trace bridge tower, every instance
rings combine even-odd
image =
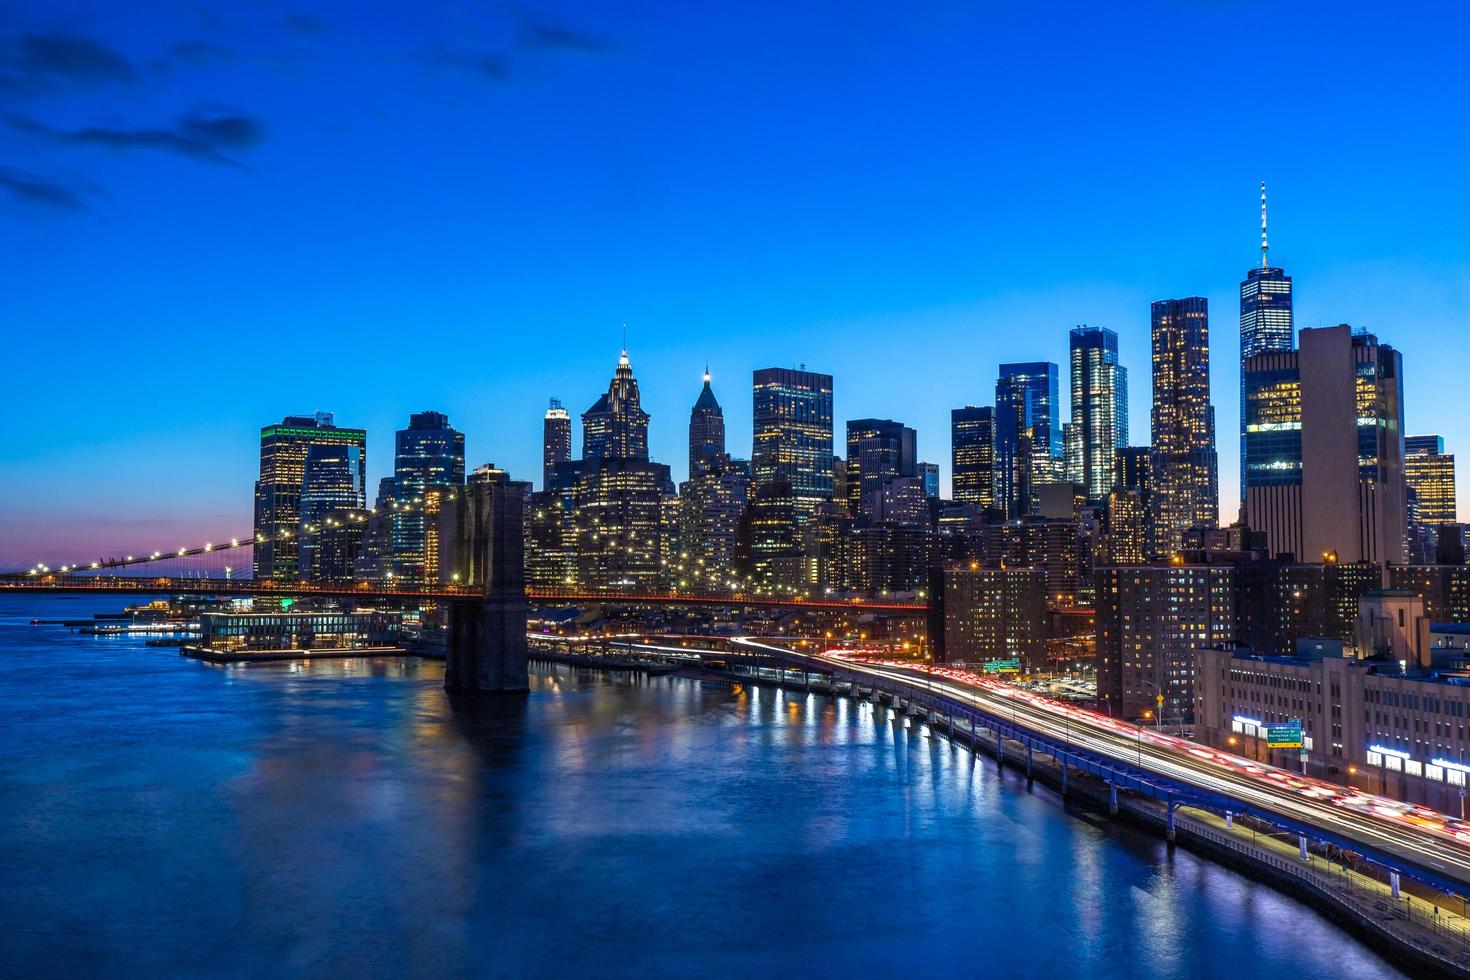
[[[463,548],[465,582],[484,587],[483,599],[450,602],[444,687],[451,692],[524,694],[528,689],[526,628],[528,605],[524,584],[523,516],[525,484],[508,480],[503,472],[476,473],[464,487],[456,489],[441,518]]]

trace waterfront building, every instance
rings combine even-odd
[[[789,485],[794,496],[794,516],[799,523],[809,518],[824,501],[833,500],[833,451],[832,376],[799,369],[769,368],[753,372],[753,437],[752,462],[753,486],[757,488],[778,482]]]
[[[1052,362],[1026,362],[1000,365],[996,391],[995,420],[995,504],[1009,519],[1035,513],[1037,485],[1057,481],[1064,464],[1063,432],[1058,416],[1058,367]]]
[[[200,646],[210,651],[259,653],[300,650],[344,650],[374,648],[392,648],[398,646],[401,617],[398,613],[376,612],[306,611],[272,611],[268,612],[205,612],[200,615],[202,638]]]
[[[1406,556],[1406,488],[1404,472],[1402,365],[1399,353],[1370,334],[1341,326],[1301,330],[1299,350],[1258,354],[1245,360],[1247,404],[1246,509],[1251,526],[1265,533],[1269,551],[1307,561],[1327,557],[1344,562],[1404,563]]]
[[[966,567],[944,569],[939,599],[943,628],[934,652],[936,661],[951,663],[972,663],[997,659],[1018,659],[1026,670],[1039,670],[1045,667],[1047,621],[1045,576],[1041,570],[1031,568],[985,567],[976,564]]]
[[[649,414],[642,409],[638,384],[633,374],[627,351],[623,349],[608,390],[582,415],[583,435],[583,462],[592,463],[605,459],[648,461],[648,432]]]
[[[710,372],[706,369],[703,378],[703,387],[691,411],[689,427],[689,475],[691,480],[704,470],[720,464],[726,454],[725,427],[722,409],[712,391]]]
[[[1254,445],[1248,444],[1247,431],[1249,423],[1247,406],[1253,401],[1250,379],[1245,364],[1246,360],[1261,354],[1292,351],[1294,338],[1292,279],[1279,267],[1271,266],[1269,260],[1266,215],[1266,190],[1264,180],[1261,184],[1261,264],[1249,270],[1246,279],[1240,283],[1240,351],[1241,361],[1240,420],[1241,500],[1243,505],[1247,495],[1247,478],[1253,449],[1270,452],[1269,441],[1259,441]],[[1270,377],[1262,377],[1261,382],[1272,384]]]
[[[913,478],[917,476],[916,434],[914,429],[895,421],[883,419],[861,419],[848,422],[846,428],[846,509],[851,516],[872,520],[885,482],[893,478]]]
[[[1099,698],[1113,717],[1172,725],[1188,721],[1194,709],[1194,652],[1200,648],[1232,644],[1235,636],[1235,569],[1227,565],[1188,565],[1173,563],[1161,565],[1099,567],[1095,577],[1095,632]]]
[[[395,580],[410,584],[422,584],[437,581],[437,570],[431,561],[433,519],[424,514],[427,496],[430,489],[461,486],[465,480],[464,435],[450,425],[447,416],[440,412],[427,411],[411,414],[408,427],[397,431],[395,439],[394,497],[398,504],[393,524],[393,569]]]
[[[995,506],[995,410],[991,406],[967,406],[951,410],[952,476],[952,499],[959,503],[969,504],[985,510]]]
[[[550,490],[553,485],[555,468],[570,461],[572,457],[572,439],[570,414],[559,399],[553,398],[543,420],[543,490]]]
[[[1071,443],[1068,452],[1068,481],[1083,484],[1088,500],[1102,501],[1112,488],[1116,475],[1116,451],[1128,445],[1128,394],[1126,369],[1119,363],[1117,334],[1109,328],[1076,326],[1070,333]]]
[[[1218,527],[1218,480],[1213,407],[1210,402],[1208,304],[1203,296],[1154,302],[1151,308],[1153,472],[1149,490],[1155,513],[1153,530],[1156,548],[1169,555],[1180,551],[1186,531],[1193,527]]]
[[[1464,672],[1466,650],[1453,648],[1453,628],[1434,627],[1435,644],[1428,651],[1432,663],[1443,660],[1447,669],[1404,669],[1391,660],[1360,660],[1341,641],[1305,639],[1290,655],[1265,655],[1246,647],[1202,648],[1196,651],[1195,739],[1201,743],[1333,782],[1458,814],[1470,769],[1470,690]],[[1271,750],[1265,739],[1267,726],[1301,722],[1302,749]]]
[[[288,416],[281,423],[262,427],[260,434],[260,467],[254,495],[254,527],[253,570],[255,579],[297,580],[300,570],[300,550],[298,537],[301,524],[301,497],[304,485],[308,452],[312,446],[343,446],[356,448],[356,486],[365,486],[366,430],[336,427],[332,414],[319,412],[311,416]]]

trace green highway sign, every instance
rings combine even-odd
[[[1302,733],[1300,721],[1288,724],[1282,725],[1271,725],[1266,727],[1266,740],[1268,749],[1285,748],[1302,748]]]
[[[1021,667],[1019,658],[1010,658],[986,661],[983,665],[983,672],[988,673],[1020,673]]]

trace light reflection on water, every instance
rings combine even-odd
[[[422,661],[362,660],[226,669],[198,664],[131,638],[91,638],[28,625],[31,616],[81,615],[76,602],[0,598],[0,830],[8,850],[0,897],[0,973],[24,976],[79,974],[676,976],[924,972],[989,976],[1366,977],[1398,974],[1305,907],[1149,836],[1063,811],[1055,800],[886,709],[793,691],[565,671],[536,671],[530,697],[475,710],[453,710],[442,692],[440,666]]]

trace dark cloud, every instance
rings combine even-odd
[[[192,65],[203,65],[232,58],[237,54],[230,46],[204,41],[183,41],[169,45],[168,53],[171,60]]]
[[[21,33],[0,39],[0,89],[15,91],[34,91],[62,85],[93,86],[112,83],[131,84],[138,80],[137,70],[128,59],[100,42],[80,36]]]
[[[300,35],[309,37],[319,35],[325,28],[325,22],[319,17],[313,14],[297,13],[286,16],[286,24],[291,30]]]
[[[569,27],[550,14],[537,11],[522,10],[518,13],[520,42],[528,47],[589,54],[601,54],[609,51],[609,45],[604,39]]]
[[[0,166],[0,188],[9,194],[12,199],[25,203],[63,211],[87,211],[87,206],[73,190],[49,178]]]
[[[251,150],[265,137],[264,126],[258,119],[228,110],[196,109],[178,119],[172,127],[129,128],[97,126],[71,130],[56,128],[23,116],[11,116],[6,120],[12,129],[61,145],[84,146],[99,146],[117,149],[148,149],[172,153],[208,162],[243,166],[228,154]]]
[[[431,63],[441,65],[467,69],[489,81],[506,81],[511,75],[510,66],[507,59],[501,53],[490,51],[468,52],[436,49],[427,54],[426,60]]]

